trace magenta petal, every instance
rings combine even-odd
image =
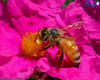
[[[64,4],[65,0],[30,0],[34,3],[42,6],[48,7],[55,8],[62,8],[62,7]]]
[[[20,46],[19,46],[21,43],[21,38],[19,34],[13,29],[8,28],[7,30],[7,26],[8,25],[3,26],[6,27],[6,28],[0,27],[0,33],[1,31],[0,36],[0,55],[6,56],[10,56],[18,54]]]
[[[0,33],[1,31],[0,36],[0,70],[3,70],[0,72],[1,76],[2,77],[15,78],[19,77],[17,78],[23,78],[23,79],[27,78],[33,73],[34,67],[36,64],[34,60],[32,61],[28,60],[30,59],[26,59],[23,57],[17,56],[20,50],[19,47],[20,49],[21,42],[21,38],[19,34],[13,29],[9,28],[7,24],[5,25],[3,26],[5,27],[0,27]]]
[[[0,22],[1,26],[0,27],[0,77],[20,77],[22,78],[29,77],[32,72],[34,71],[34,67],[37,65],[40,69],[40,70],[49,74],[50,76],[60,78],[58,79],[67,80],[65,79],[72,80],[81,80],[79,79],[86,80],[99,80],[100,78],[100,63],[99,58],[100,60],[100,53],[99,55],[100,49],[99,51],[100,40],[99,36],[100,36],[99,32],[100,30],[100,25],[98,20],[99,20],[96,15],[97,13],[98,15],[97,9],[99,10],[97,7],[95,11],[93,7],[92,7],[90,12],[83,6],[77,0],[73,2],[66,8],[61,11],[61,8],[64,2],[64,0],[52,0],[54,1],[48,0],[41,0],[43,1],[36,0],[38,1],[32,0],[8,0],[7,4],[7,8],[3,3],[0,4],[1,6],[3,4],[5,8],[4,9],[6,10],[3,10],[3,8],[0,8],[0,15],[2,15],[2,19]],[[21,43],[21,37],[24,34],[27,32],[36,32],[40,26],[40,28],[43,28],[44,26],[49,27],[58,27],[60,28],[65,27],[70,24],[72,24],[79,21],[83,21],[84,23],[81,30],[79,31],[72,31],[70,32],[73,36],[79,38],[77,39],[80,43],[78,45],[81,57],[81,62],[79,68],[68,68],[67,65],[69,65],[65,62],[66,65],[62,67],[58,73],[57,74],[56,68],[57,70],[57,61],[55,58],[56,53],[58,49],[57,49],[56,45],[53,49],[49,49],[48,52],[48,58],[41,58],[36,61],[32,60],[31,62],[29,59],[25,59],[24,57],[15,56],[18,54],[19,50],[19,46]],[[8,9],[7,15],[9,11],[9,13],[11,21],[9,20],[8,16],[3,13],[3,12],[7,11]],[[14,26],[8,24],[8,21],[12,22]],[[96,11],[96,14],[94,12]],[[95,14],[95,16],[92,15]],[[21,34],[21,36],[20,36],[19,34]],[[3,17],[6,16],[8,17]],[[11,27],[13,28],[8,28]],[[6,22],[7,20],[7,24]],[[82,31],[82,35],[81,33]]]
[[[41,60],[38,60],[37,63],[38,66],[42,72],[47,72],[50,68],[50,66],[47,58],[41,58]]]
[[[20,10],[18,8],[15,2],[13,1],[15,0],[11,0],[9,1],[11,2],[7,1],[7,6],[9,13],[10,16],[16,19],[20,17],[22,14]],[[12,14],[13,13],[15,14]]]
[[[5,56],[1,56],[0,54],[0,66],[2,66],[10,62],[11,60],[11,56],[9,57]]]
[[[83,1],[79,0],[76,0],[78,5],[79,2],[80,6],[82,6],[84,9],[86,13],[87,11],[87,15],[88,13],[94,20],[95,18],[95,20],[100,22],[100,13],[99,15],[100,11],[100,5],[96,5],[96,1],[99,1],[97,0],[81,0]]]
[[[60,73],[57,73],[56,70],[50,69],[47,73],[51,76],[57,78],[58,78],[62,80],[65,80],[69,78],[66,78],[66,76],[67,74],[65,69],[61,71],[60,69]]]
[[[25,34],[27,32],[31,32],[29,30],[33,31],[30,29],[31,25],[32,27],[34,23],[31,21],[34,19],[29,19],[29,17],[32,18],[30,16],[34,15],[34,11],[35,12],[33,8],[31,7],[30,2],[31,1],[23,0],[25,1],[21,0],[17,0],[19,1],[13,0],[9,0],[7,3],[7,7],[11,18],[12,22],[18,31],[21,35]],[[35,9],[35,4],[34,7]],[[27,1],[27,5],[26,3]]]
[[[87,14],[87,11],[86,13],[81,5],[76,2],[72,2],[67,8],[63,9],[63,10],[60,14],[59,16],[58,14],[56,18],[57,24],[60,28],[65,27],[70,24],[81,21],[85,22],[84,23],[84,24],[80,30],[79,31],[75,31],[74,33],[74,31],[70,32],[74,37],[76,37],[78,42],[81,42],[78,45],[81,56],[81,61],[80,65],[78,69],[68,68],[64,69],[66,68],[60,68],[62,69],[58,72],[60,73],[61,71],[61,75],[63,73],[65,74],[63,74],[66,79],[73,80],[80,80],[80,79],[84,80],[95,79],[93,80],[97,79],[98,80],[100,78],[99,73],[100,64],[98,64],[100,55],[99,53],[100,38],[99,36],[100,30],[99,31],[100,26],[99,22],[95,21],[91,16]],[[95,68],[94,63],[95,62],[97,69]],[[48,72],[50,75],[49,71]],[[96,59],[97,58],[99,59]],[[92,59],[94,60],[91,60]],[[90,63],[92,64],[89,64]],[[94,75],[96,76],[93,76]],[[85,77],[82,77],[83,76]]]
[[[10,20],[9,15],[7,9],[7,5],[2,1],[0,1],[0,25],[2,26],[6,23],[10,23]]]
[[[68,5],[65,9],[63,9],[59,16],[60,16],[62,20],[63,20],[66,25],[65,27],[72,24],[76,22],[83,21],[82,19],[82,15],[85,14],[86,14],[82,7],[79,6],[79,4],[77,4],[74,2],[72,2],[72,3]]]
[[[21,78],[25,78],[30,76],[30,73],[31,75],[33,71],[32,68],[33,66],[34,68],[34,65],[32,65],[31,61],[27,59],[25,60],[24,58],[20,58],[16,56],[13,56],[8,64],[4,65],[1,67],[0,68],[1,69],[2,69],[4,73],[4,77],[9,77],[14,78],[12,77],[17,78],[17,77]],[[30,71],[30,69],[31,69],[31,70]],[[31,66],[32,66],[32,67],[31,67]]]
[[[91,44],[95,52],[100,56],[100,47],[99,49],[100,43],[100,31],[91,31],[89,35],[89,36],[91,40]]]
[[[12,22],[20,34],[22,34],[22,35],[26,33],[27,32],[36,32],[40,26],[42,28],[44,26],[52,27],[56,27],[56,23],[54,17],[55,19],[56,14],[57,14],[62,10],[58,8],[56,9],[55,7],[53,8],[48,7],[44,5],[45,6],[36,4],[29,0],[16,0],[18,1],[14,0],[10,0],[7,2],[7,6],[10,16],[10,17],[12,21]],[[52,2],[53,3],[52,1],[49,1],[45,4],[49,3],[47,4],[52,4],[53,6]],[[54,5],[56,2],[60,4],[61,5],[59,1],[58,2],[57,1],[55,2],[54,0]]]

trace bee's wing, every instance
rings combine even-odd
[[[68,29],[80,29],[82,26],[84,22],[82,21],[79,22],[71,24],[73,25],[69,25],[66,27],[62,28],[63,31],[64,29],[64,31]]]
[[[61,38],[73,41],[75,41],[75,38],[74,38],[70,36],[58,36]]]

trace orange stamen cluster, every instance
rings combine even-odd
[[[31,33],[29,34],[30,33],[26,33],[26,36],[23,36],[22,41],[22,45],[21,49],[23,50],[23,54],[29,57],[34,58],[38,58],[44,55],[46,52],[42,50],[43,48],[43,40],[40,39],[40,36],[38,32],[34,33],[29,32]],[[36,36],[37,36],[37,37],[36,38]]]

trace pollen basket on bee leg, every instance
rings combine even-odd
[[[41,39],[37,39],[36,42],[37,44],[41,44],[42,42],[42,40]]]
[[[29,32],[31,33],[26,33],[24,37],[23,35],[22,41],[22,45],[21,48],[23,52],[23,54],[29,57],[36,57],[36,58],[40,57],[44,55],[44,52],[40,52],[40,50],[44,49],[43,48],[42,44],[43,46],[43,42],[40,38],[40,36],[36,36],[40,34],[38,32],[34,33]]]

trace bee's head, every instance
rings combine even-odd
[[[43,40],[44,38],[44,41],[46,41],[48,36],[48,29],[44,27],[40,32],[40,35]]]
[[[58,29],[54,28],[53,28],[49,30],[48,33],[50,36],[59,36],[60,34]]]

